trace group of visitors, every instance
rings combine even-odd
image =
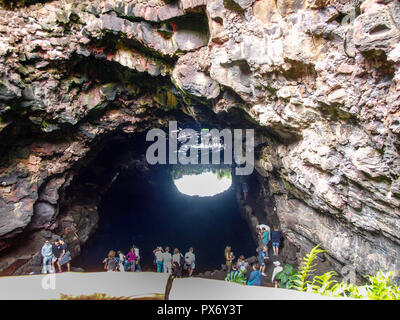
[[[266,267],[269,262],[269,244],[271,244],[273,251],[273,256],[279,257],[279,249],[283,236],[276,226],[272,232],[270,232],[270,227],[264,224],[257,225],[257,233],[262,244],[257,250],[258,252],[258,263],[254,263],[252,266],[252,270],[247,280],[247,285],[260,286],[264,277],[267,276],[265,272]],[[236,273],[240,272],[246,276],[249,264],[245,260],[243,255],[239,257],[236,263],[234,264],[235,256],[230,246],[226,246],[224,256],[226,261],[227,273]],[[274,268],[271,280],[274,284],[276,274],[283,270],[279,261],[273,261]]]
[[[110,250],[107,256],[103,261],[104,269],[108,271],[117,271],[124,272],[128,271],[133,272],[138,271],[138,272],[142,271],[140,263],[140,252],[139,248],[133,245],[128,253],[125,256],[120,249],[116,253],[114,250]]]
[[[176,247],[174,250],[172,255],[168,246],[163,249],[160,245],[157,248],[153,250],[154,258],[154,262],[157,272],[162,272],[172,274],[177,277],[182,277],[182,270],[187,270],[189,277],[191,277],[195,268],[195,255],[191,247],[184,257]],[[117,271],[124,272],[128,271],[133,272],[138,271],[142,271],[140,264],[140,249],[134,245],[125,256],[120,249],[119,251],[110,250],[107,256],[103,261],[104,269],[108,271]]]
[[[56,269],[55,267],[56,265],[58,270],[57,274],[62,272],[62,268],[65,264],[67,267],[67,271],[70,272],[70,267],[71,255],[68,249],[67,245],[62,238],[55,240],[52,245],[49,240],[46,240],[44,244],[41,249],[42,263],[42,273],[55,273]]]
[[[184,269],[188,272],[189,277],[192,277],[195,266],[195,260],[196,260],[193,247],[189,248],[184,257],[180,252],[178,248],[175,248],[172,255],[168,246],[163,249],[160,245],[157,248],[153,250],[154,258],[154,263],[157,268],[157,272],[169,273],[177,277],[181,277]]]
[[[265,271],[266,267],[269,262],[269,246],[272,246],[273,252],[273,256],[279,257],[279,250],[283,236],[276,225],[271,233],[269,225],[261,224],[257,226],[257,232],[261,245],[258,249],[258,263],[252,264],[252,270],[247,280],[247,285],[261,285],[263,279],[266,275]],[[171,274],[177,277],[181,277],[184,269],[188,272],[189,277],[192,277],[195,266],[196,258],[192,246],[184,256],[180,253],[179,249],[175,248],[172,255],[168,246],[163,249],[160,245],[153,250],[154,258],[154,262],[157,272],[162,272]],[[46,240],[41,250],[41,254],[43,259],[43,273],[54,273],[57,265],[58,273],[61,273],[65,264],[69,273],[70,267],[71,255],[63,238],[54,241],[52,245],[49,240]],[[108,271],[133,272],[138,271],[142,271],[140,264],[140,250],[134,244],[125,256],[121,250],[116,251],[110,250],[107,256],[103,261],[104,269]],[[240,272],[246,276],[249,265],[242,254],[234,263],[235,256],[232,250],[231,246],[226,246],[224,256],[226,261],[227,273],[235,273]],[[274,261],[274,270],[272,276],[272,282],[274,282],[276,274],[283,270],[279,261]]]
[[[271,244],[273,251],[273,256],[279,256],[279,250],[283,236],[281,232],[277,226],[275,226],[273,231],[271,233],[270,228],[270,227],[264,224],[261,224],[257,226],[257,230],[258,236],[262,243],[262,248],[267,247]]]

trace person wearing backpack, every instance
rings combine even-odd
[[[183,255],[180,253],[178,248],[174,248],[174,253],[172,257],[172,274],[175,276],[180,278],[182,275],[182,269],[185,262]]]
[[[261,286],[262,282],[262,275],[260,270],[260,265],[256,263],[256,264],[253,265],[253,270],[250,274],[247,284],[247,285],[252,286]]]

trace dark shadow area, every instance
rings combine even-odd
[[[247,224],[241,217],[235,194],[234,186],[224,193],[211,197],[191,197],[180,193],[176,188],[170,175],[169,166],[165,165],[159,165],[145,171],[132,168],[123,172],[104,196],[99,206],[99,227],[83,248],[80,256],[76,260],[74,264],[83,268],[88,271],[101,270],[102,262],[109,250],[121,250],[126,254],[133,243],[140,248],[143,270],[154,270],[152,250],[157,246],[169,246],[172,250],[176,247],[185,254],[190,246],[194,247],[197,263],[197,272],[216,269],[224,262],[224,249],[226,245],[231,245],[236,255],[244,254],[246,257],[254,255],[256,247]]]

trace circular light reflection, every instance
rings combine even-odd
[[[204,173],[193,175],[184,175],[180,178],[174,180],[175,185],[181,193],[191,196],[198,196],[202,197],[211,196],[221,193],[229,189],[232,183],[232,179],[224,176],[220,178],[215,173],[211,172],[202,172]]]

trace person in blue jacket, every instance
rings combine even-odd
[[[253,270],[250,274],[247,284],[247,285],[254,286],[261,286],[262,280],[262,275],[261,273],[259,264],[254,264],[253,266]]]
[[[260,266],[260,270],[263,276],[266,276],[265,271],[266,264],[268,261],[269,257],[268,252],[268,248],[267,246],[263,246],[262,249],[259,250],[258,255],[258,261]]]

